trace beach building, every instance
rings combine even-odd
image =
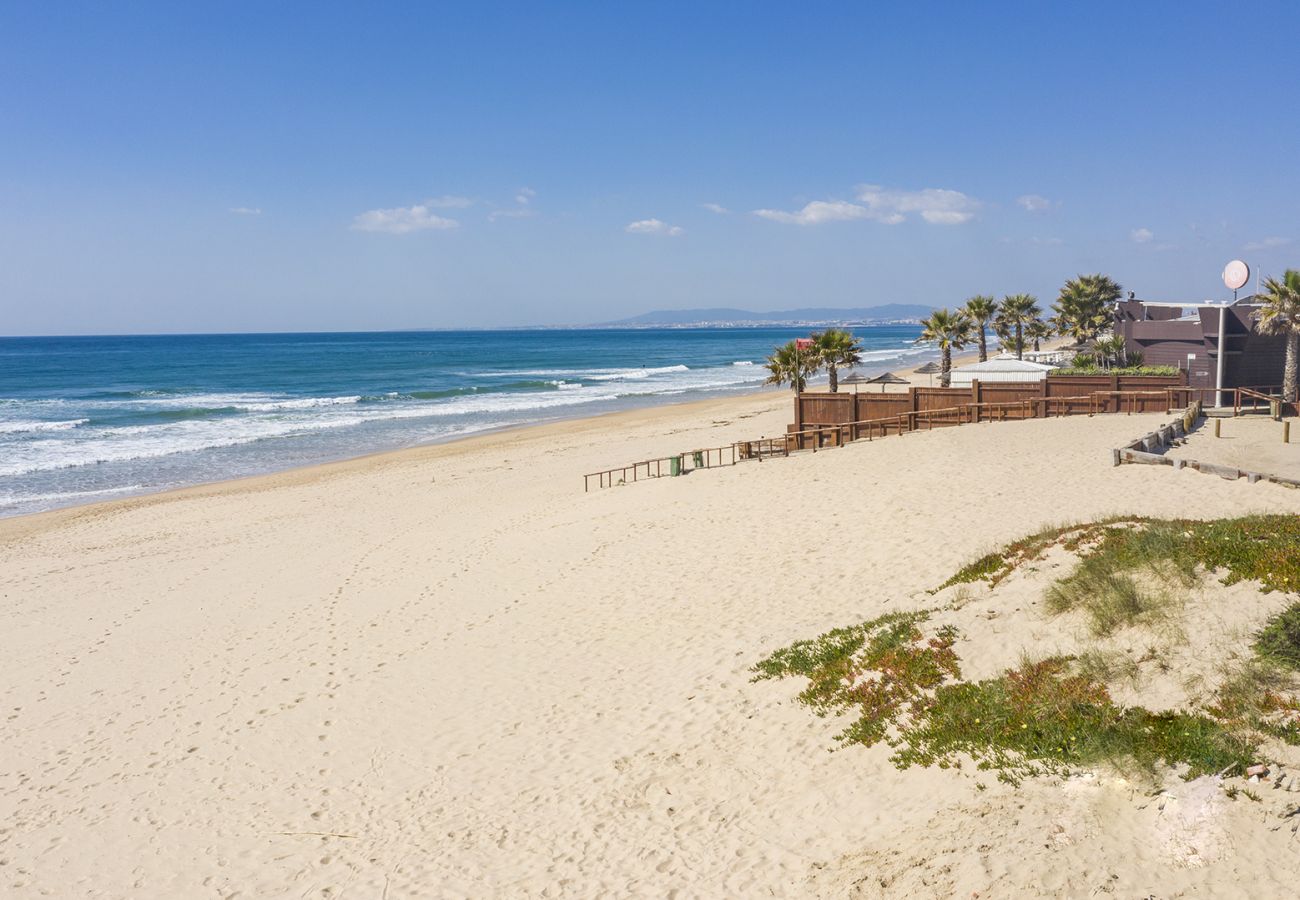
[[[1260,306],[1251,295],[1234,302],[1158,301],[1125,300],[1116,305],[1115,333],[1124,337],[1126,349],[1142,353],[1144,364],[1176,367],[1188,373],[1188,386],[1205,389],[1274,386],[1280,383],[1285,353],[1284,337],[1258,334],[1254,327],[1254,315]]]
[[[1045,378],[1056,366],[1049,364],[998,356],[983,362],[954,368],[951,373],[950,387],[970,387],[972,382],[977,380],[982,383],[995,382],[1038,382]]]
[[[1068,365],[1078,350],[1071,347],[1064,347],[1048,350],[1024,350],[1021,357],[1026,361],[1063,366]]]

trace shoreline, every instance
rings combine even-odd
[[[706,412],[726,413],[733,408],[751,411],[755,403],[765,412],[792,402],[788,389],[782,388],[619,410],[547,421],[509,425],[400,448],[379,450],[355,456],[233,478],[227,478],[4,517],[0,517],[0,543],[34,532],[59,527],[81,517],[124,511],[206,496],[251,493],[292,485],[311,484],[374,467],[379,468],[389,464],[413,464],[503,447],[514,443],[566,436],[575,437],[595,431],[622,430],[662,419]],[[578,485],[584,473],[575,470],[573,478]]]
[[[241,485],[255,491],[262,480],[294,476],[303,478],[324,477],[333,471],[391,457],[395,459],[439,448],[478,447],[478,443],[505,435],[523,434],[536,431],[541,437],[549,433],[546,429],[584,428],[581,423],[606,423],[619,416],[634,424],[637,417],[674,411],[685,413],[708,404],[737,405],[772,397],[789,397],[789,388],[784,387],[742,391],[675,402],[655,403],[628,408],[491,427],[471,434],[456,435],[404,447],[380,449],[360,454],[234,477],[126,494],[118,497],[70,503],[46,509],[0,516],[0,541],[13,529],[7,524],[66,514],[134,505],[151,500],[161,502],[175,496],[201,496],[205,490],[227,490]],[[929,386],[934,377],[917,374],[917,369],[939,358],[936,350],[933,359],[928,353],[909,369],[894,373],[909,379],[910,385],[888,385],[886,391],[905,390],[911,386]],[[971,363],[979,357],[976,351],[953,357],[953,367]],[[886,367],[860,366],[860,370],[877,374],[887,371]],[[818,377],[818,386],[825,386],[823,375]],[[620,465],[621,461],[613,460],[608,465]],[[853,392],[841,386],[841,393]]]

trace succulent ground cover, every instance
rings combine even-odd
[[[1137,673],[1134,660],[1114,662],[1100,652],[1027,659],[991,678],[965,681],[955,646],[960,634],[956,626],[931,627],[933,609],[894,613],[790,645],[755,665],[755,680],[799,676],[808,682],[797,698],[821,715],[845,714],[851,718],[837,739],[842,744],[889,745],[896,766],[960,766],[968,760],[1010,782],[1031,775],[1107,765],[1152,772],[1162,766],[1177,768],[1187,778],[1216,773],[1240,773],[1260,758],[1262,743],[1274,739],[1300,746],[1300,707],[1296,692],[1300,661],[1300,603],[1293,603],[1245,641],[1234,673],[1188,709],[1154,710],[1115,702],[1108,680]],[[1226,584],[1254,580],[1262,591],[1296,592],[1300,587],[1300,516],[1258,516],[1208,522],[1125,518],[1048,530],[1011,544],[968,565],[940,587],[983,581],[994,587],[1018,567],[1040,559],[1051,547],[1061,547],[1078,557],[1073,569],[1047,587],[1043,606],[1050,616],[1079,611],[1096,638],[1178,613],[1179,594],[1208,576]]]

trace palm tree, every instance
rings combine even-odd
[[[814,343],[811,353],[815,353],[821,365],[826,368],[829,376],[829,388],[832,393],[838,392],[838,368],[842,366],[849,367],[858,365],[861,361],[860,353],[862,349],[861,342],[846,330],[833,328],[812,335]]]
[[[927,318],[922,320],[923,332],[917,342],[933,342],[939,345],[942,354],[940,384],[944,388],[950,385],[953,349],[962,349],[974,339],[974,322],[966,313],[960,310],[954,312],[945,308],[936,310]]]
[[[1047,321],[1041,318],[1036,318],[1023,325],[1024,337],[1033,342],[1033,350],[1037,353],[1041,348],[1041,341],[1053,336],[1054,330]]]
[[[1024,327],[1039,318],[1041,314],[1036,298],[1028,294],[1018,294],[1005,297],[1001,304],[1000,316],[1007,331],[1014,334],[1013,343],[1018,359],[1023,359],[1024,341]]]
[[[821,365],[814,347],[800,350],[794,341],[790,341],[774,350],[764,364],[770,374],[765,380],[764,384],[789,384],[794,392],[798,393],[805,390],[808,378],[815,374]]]
[[[1003,350],[1013,347],[1014,341],[1014,327],[1003,317],[999,310],[999,315],[992,321],[991,326],[993,332],[998,339],[999,347]]]
[[[1109,337],[1097,339],[1094,343],[1095,350],[1105,369],[1109,369],[1111,365],[1124,366],[1125,345],[1124,338],[1120,335],[1113,335]]]
[[[979,361],[984,363],[987,359],[986,328],[998,312],[998,304],[994,297],[983,295],[976,295],[967,299],[961,311],[967,315],[978,329]]]
[[[1282,397],[1286,403],[1296,403],[1298,394],[1297,374],[1300,361],[1300,271],[1288,269],[1280,280],[1272,277],[1264,279],[1262,295],[1258,297],[1263,306],[1255,313],[1255,326],[1257,331],[1266,334],[1282,335],[1285,340],[1285,359],[1283,372]]]
[[[1058,332],[1072,336],[1079,344],[1091,340],[1112,322],[1111,306],[1122,296],[1122,288],[1112,279],[1102,274],[1082,275],[1066,281],[1053,307],[1056,313],[1055,322]]]

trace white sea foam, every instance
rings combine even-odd
[[[678,365],[651,367],[540,369],[510,370],[495,372],[467,372],[461,374],[467,377],[482,378],[559,378],[589,380],[613,380],[623,378],[642,378],[680,372],[691,371],[687,365]]]
[[[62,505],[94,498],[145,491],[147,486],[140,484],[133,484],[124,486],[100,489],[29,494],[22,494],[10,492],[0,493],[0,508],[22,505]]]
[[[860,354],[863,362],[883,361],[889,359],[902,359],[933,352],[933,348],[926,346],[910,346],[912,347],[866,351]]]
[[[590,385],[559,383],[556,391],[496,392],[425,401],[405,400],[359,405],[360,396],[297,399],[249,402],[249,395],[192,395],[183,403],[180,397],[168,397],[168,405],[202,407],[212,402],[242,410],[245,416],[124,426],[89,430],[80,439],[34,439],[8,448],[0,461],[0,477],[98,464],[153,458],[341,429],[387,420],[477,418],[511,415],[510,421],[524,421],[533,413],[541,414],[569,407],[616,402],[619,398],[658,395],[674,396],[691,391],[733,389],[756,383],[755,378],[742,376],[727,367],[691,370],[684,366],[662,369],[666,377],[659,384],[647,379],[610,380]],[[464,425],[470,431],[490,426],[478,421]]]
[[[36,433],[41,432],[69,430],[88,423],[89,419],[81,418],[81,419],[57,421],[23,420],[0,420],[0,434]]]
[[[347,405],[359,403],[362,399],[361,395],[334,397],[313,397],[264,402],[233,404],[237,408],[255,412],[269,412],[274,411],[307,409],[321,407]]]

